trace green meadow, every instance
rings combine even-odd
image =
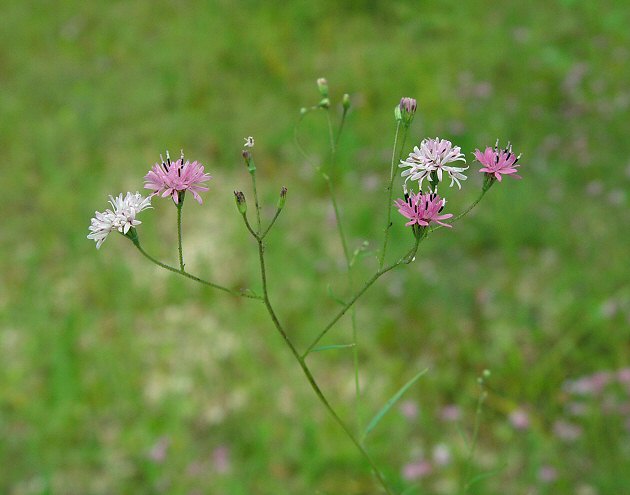
[[[222,293],[151,265],[123,236],[111,234],[99,251],[86,236],[93,211],[106,209],[108,195],[143,189],[143,176],[167,149],[202,162],[212,177],[202,206],[188,197],[183,213],[184,258],[189,272],[230,287],[260,290],[257,250],[236,209],[232,190],[244,190],[252,214],[252,187],[241,154],[245,137],[252,135],[263,218],[271,219],[281,186],[288,187],[287,203],[266,241],[270,297],[295,346],[304,350],[349,295],[343,253],[326,185],[315,169],[329,164],[326,112],[312,111],[300,123],[300,108],[318,104],[317,77],[328,78],[333,122],[338,124],[344,92],[352,100],[332,174],[350,250],[359,249],[352,276],[363,282],[375,271],[386,219],[387,184],[395,130],[393,109],[404,95],[418,99],[418,110],[407,141],[405,155],[424,138],[439,136],[461,147],[470,164],[462,190],[441,185],[449,213],[459,213],[478,196],[483,180],[471,152],[509,140],[521,158],[520,176],[495,184],[477,208],[449,229],[436,230],[422,244],[414,262],[384,275],[355,306],[361,393],[356,399],[353,349],[341,347],[311,354],[307,361],[331,402],[352,428],[359,432],[403,384],[423,369],[429,369],[384,416],[364,442],[395,493],[409,495],[620,495],[630,492],[630,9],[622,0],[442,1],[127,1],[7,1],[0,8],[0,179],[4,198],[0,234],[0,493],[9,495],[210,494],[369,495],[383,493],[359,453],[319,402],[259,302]],[[177,265],[176,209],[170,200],[154,198],[153,209],[140,213],[139,236],[146,251],[166,263]],[[394,211],[388,258],[403,255],[414,242],[404,218]],[[349,314],[321,342],[328,346],[353,342]],[[485,369],[491,371],[482,390],[477,381]]]

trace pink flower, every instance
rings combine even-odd
[[[178,161],[172,162],[167,151],[167,158],[166,163],[162,158],[162,163],[156,163],[150,171],[145,175],[145,188],[154,191],[153,195],[161,194],[162,197],[170,196],[177,205],[184,192],[190,191],[195,199],[201,204],[202,200],[198,193],[208,191],[208,187],[203,183],[212,178],[209,174],[205,173],[203,165],[196,161],[192,162],[184,161],[183,151]]]
[[[461,420],[461,410],[457,405],[451,404],[450,405],[444,406],[441,411],[440,414],[441,419],[446,422],[453,422]]]
[[[404,225],[409,226],[416,224],[423,227],[428,226],[430,222],[434,222],[446,227],[452,227],[441,221],[454,216],[450,214],[439,215],[447,201],[436,193],[431,192],[424,194],[421,192],[415,194],[411,191],[411,195],[405,194],[406,199],[396,199],[395,204],[401,214],[411,220]]]
[[[420,479],[430,474],[433,470],[431,463],[426,460],[422,459],[418,459],[405,465],[402,470],[402,477],[408,481],[415,481]]]
[[[503,149],[498,149],[498,139],[494,148],[487,147],[483,153],[477,149],[474,153],[476,160],[484,166],[478,172],[485,172],[500,182],[502,179],[502,175],[511,175],[515,178],[520,179],[521,177],[516,174],[518,165],[516,164],[520,158],[521,154],[517,156],[513,154],[511,145],[508,143],[507,147]]]
[[[509,416],[509,420],[512,425],[515,429],[522,430],[528,429],[530,425],[530,421],[528,413],[523,409],[517,408],[511,412]]]

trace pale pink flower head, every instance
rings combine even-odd
[[[408,168],[400,174],[406,181],[411,180],[418,180],[420,189],[425,178],[430,182],[442,181],[445,172],[451,180],[451,187],[455,182],[461,190],[460,180],[465,180],[468,178],[462,173],[469,167],[457,167],[451,164],[459,161],[466,162],[465,156],[461,152],[460,147],[454,146],[449,140],[436,138],[434,139],[425,139],[421,142],[420,147],[416,146],[406,159],[399,164],[399,168]],[[434,191],[438,185],[434,183],[430,188]]]
[[[171,196],[175,204],[179,203],[180,199],[186,191],[190,191],[195,199],[201,204],[203,202],[198,192],[203,192],[208,191],[208,187],[204,183],[212,178],[210,175],[204,172],[204,167],[201,163],[197,162],[184,161],[184,156],[182,152],[179,160],[172,162],[167,151],[167,159],[155,164],[145,177],[145,188],[153,191],[153,195],[160,195],[163,197]]]
[[[512,151],[512,146],[508,143],[506,148],[500,149],[497,141],[494,148],[488,147],[482,153],[478,148],[474,153],[475,159],[483,166],[478,172],[484,172],[501,183],[503,175],[510,175],[517,179],[522,178],[516,174],[519,165],[517,163],[521,156],[520,153],[517,157]]]
[[[437,223],[450,229],[451,225],[441,222],[453,216],[452,214],[440,214],[444,207],[446,200],[440,197],[437,193],[431,192],[423,194],[421,191],[415,195],[412,191],[411,194],[405,193],[405,199],[399,199],[395,200],[395,205],[400,213],[410,221],[404,225],[409,226],[417,225],[421,227],[426,227],[432,222]]]
[[[128,192],[124,198],[121,192],[117,197],[109,196],[109,202],[112,208],[101,212],[96,211],[89,227],[90,234],[88,234],[87,238],[94,240],[98,250],[111,232],[118,231],[124,235],[128,234],[130,230],[142,223],[136,219],[136,215],[145,209],[150,208],[151,197],[144,198],[139,192],[134,193]]]

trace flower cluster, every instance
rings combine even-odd
[[[126,236],[132,228],[142,223],[135,218],[138,213],[147,208],[151,208],[151,198],[159,194],[163,197],[171,197],[175,203],[180,206],[186,191],[190,191],[195,199],[201,204],[202,200],[198,193],[209,190],[204,183],[212,177],[204,171],[204,167],[196,161],[192,162],[184,161],[183,151],[179,160],[172,162],[167,150],[166,154],[167,159],[160,164],[156,164],[145,176],[145,188],[154,191],[151,195],[145,198],[138,191],[134,194],[128,192],[124,198],[122,193],[117,197],[110,196],[109,202],[112,207],[104,212],[95,212],[95,216],[91,219],[90,232],[87,237],[95,241],[98,249],[112,231],[118,231]],[[250,138],[252,146],[254,140]]]
[[[468,166],[456,166],[457,161],[465,163],[466,159],[459,146],[454,146],[449,140],[437,138],[423,139],[419,146],[415,146],[406,159],[400,161],[399,167],[405,169],[401,172],[401,176],[405,181],[404,185],[405,199],[396,199],[395,205],[403,216],[411,220],[405,224],[409,226],[417,225],[421,227],[427,227],[431,221],[450,228],[442,220],[452,217],[451,213],[440,215],[445,204],[446,200],[437,194],[438,183],[445,178],[450,178],[450,188],[455,184],[461,189],[461,182],[467,179],[463,172],[469,168]],[[497,141],[495,148],[487,147],[483,153],[477,149],[474,153],[475,158],[483,167],[478,171],[485,174],[485,179],[482,191],[484,194],[495,181],[502,181],[502,176],[509,175],[519,178],[516,174],[520,155],[516,156],[513,152],[510,143],[505,149],[500,149]],[[410,181],[418,181],[418,194],[408,192],[406,184]],[[426,178],[428,185],[428,193],[422,194],[423,183]],[[402,100],[399,108],[403,108]]]
[[[184,156],[182,151],[180,159],[172,162],[167,151],[167,157],[166,161],[161,157],[161,163],[156,163],[150,171],[145,175],[145,188],[153,191],[153,195],[159,194],[163,197],[171,196],[175,204],[178,204],[182,196],[185,191],[190,191],[195,199],[201,204],[202,200],[198,193],[209,190],[205,182],[211,179],[210,175],[204,172],[204,166],[196,161],[192,162],[184,161]]]
[[[116,231],[126,235],[132,227],[138,226],[141,222],[136,219],[136,215],[143,210],[151,207],[151,198],[142,196],[139,192],[134,193],[128,192],[124,198],[122,194],[115,198],[109,195],[111,208],[101,212],[95,211],[95,217],[91,219],[90,232],[87,237],[95,241],[98,250],[111,232]]]

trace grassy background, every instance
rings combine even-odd
[[[147,264],[126,240],[113,235],[98,253],[85,237],[92,211],[105,209],[107,195],[141,188],[142,177],[166,147],[202,161],[215,178],[202,206],[190,203],[185,210],[185,253],[189,270],[229,285],[257,287],[255,247],[245,234],[233,204],[232,189],[250,186],[240,156],[243,137],[253,134],[266,215],[272,213],[280,185],[289,187],[289,202],[268,244],[272,299],[298,346],[303,347],[337,308],[327,295],[327,283],[343,294],[341,252],[324,184],[292,143],[300,107],[317,103],[316,77],[327,76],[333,99],[350,92],[353,105],[339,155],[338,189],[351,246],[379,246],[385,217],[382,207],[393,133],[392,109],[401,96],[415,96],[420,109],[412,130],[412,142],[435,135],[453,140],[468,154],[500,137],[523,153],[522,181],[505,180],[466,220],[429,238],[414,264],[384,277],[362,300],[357,313],[364,393],[358,421],[364,423],[404,382],[425,366],[431,369],[406,396],[405,410],[393,409],[366,443],[397,491],[422,494],[455,494],[467,465],[464,437],[472,432],[478,390],[476,379],[485,367],[492,371],[472,473],[493,473],[470,488],[473,494],[620,494],[630,490],[629,389],[621,380],[578,396],[566,387],[567,380],[630,367],[629,209],[630,10],[623,1],[441,2],[355,2],[11,1],[0,6],[0,144],[5,157],[0,176],[5,197],[0,238],[0,492],[11,494],[370,494],[379,492],[357,453],[323,411],[258,304],[201,288]],[[333,402],[352,423],[355,416],[352,359],[348,351],[330,351],[311,358],[316,373]],[[167,201],[155,202],[155,209],[141,214],[144,247],[165,261],[176,263],[175,211]],[[325,118],[316,113],[303,126],[304,142],[316,164],[326,158]],[[473,170],[462,191],[449,190],[449,208],[456,213],[475,198],[482,179]],[[397,217],[391,248],[406,251],[410,236]],[[433,472],[417,480],[404,467],[423,460],[432,463]],[[328,342],[349,342],[349,321],[343,320]],[[518,430],[509,417],[516,409],[528,413],[529,427]],[[357,279],[369,276],[375,258],[366,257],[357,268]],[[459,421],[444,421],[442,407],[459,406]],[[450,452],[451,461],[440,467],[432,456],[436,448]]]

